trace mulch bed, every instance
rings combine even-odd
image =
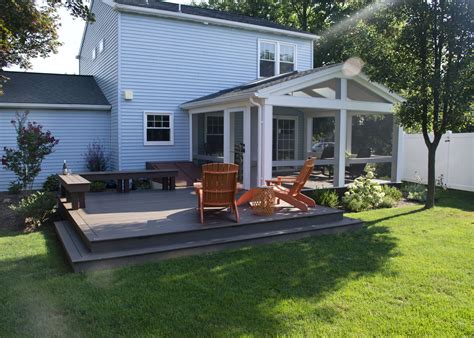
[[[9,205],[17,203],[20,199],[22,195],[17,195],[11,194],[4,192],[0,192],[0,230],[17,231],[24,231],[24,224],[21,219],[16,216],[13,211],[9,209]]]

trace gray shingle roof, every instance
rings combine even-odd
[[[200,16],[243,23],[266,27],[310,34],[312,33],[305,31],[292,28],[261,18],[247,16],[229,12],[216,10],[188,5],[181,5],[181,13]],[[149,8],[152,8],[166,11],[179,12],[179,4],[168,2],[164,2],[157,0],[115,0],[116,3],[127,5]]]
[[[323,70],[341,65],[340,63],[338,64],[329,65],[304,71],[296,71],[264,79],[259,79],[234,87],[222,90],[184,103],[185,104],[193,103],[218,98],[223,98],[230,97],[242,94],[248,94],[256,92],[259,90],[292,80],[298,78],[311,74],[319,72]]]
[[[49,104],[73,104],[96,105],[110,105],[96,82],[93,76],[38,73],[1,71],[0,75],[9,78],[3,85],[3,89],[4,95],[0,96],[0,103],[26,103]]]

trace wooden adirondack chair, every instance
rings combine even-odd
[[[198,182],[194,184],[195,190],[198,197],[198,211],[199,209],[201,223],[204,223],[204,207],[216,207],[231,208],[236,218],[238,224],[240,219],[236,202],[237,184],[237,179],[239,168],[239,166],[235,164],[221,163],[210,163],[202,166],[202,182]]]
[[[305,162],[298,176],[296,177],[277,177],[277,179],[265,181],[268,186],[272,186],[277,200],[282,200],[303,211],[308,211],[308,207],[312,207],[316,206],[315,201],[309,197],[300,192],[309,178],[314,168],[314,159],[307,159]],[[292,187],[288,189],[281,184],[286,183],[293,183]]]
[[[301,193],[302,189],[309,178],[314,168],[314,159],[307,159],[297,177],[277,177],[277,179],[271,180],[266,180],[267,186],[272,186],[278,204],[280,199],[303,211],[308,211],[308,207],[313,207],[317,205],[314,200]],[[239,206],[250,201],[254,198],[258,188],[254,188],[249,190],[240,197],[237,203]],[[293,183],[293,186],[289,189],[283,186],[284,182],[288,184]]]

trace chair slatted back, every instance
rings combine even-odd
[[[237,179],[239,168],[239,166],[235,164],[223,163],[210,163],[202,166],[203,205],[208,206],[229,206],[234,202],[237,190]]]
[[[292,187],[290,188],[289,193],[291,195],[296,195],[300,193],[310,176],[313,171],[315,165],[314,161],[316,161],[312,158],[306,160],[303,166]]]

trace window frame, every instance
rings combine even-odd
[[[257,42],[258,46],[257,51],[257,78],[268,78],[260,75],[260,64],[261,60],[260,56],[261,50],[261,44],[264,43],[275,44],[275,58],[274,63],[275,63],[274,67],[275,75],[274,76],[281,75],[280,70],[280,49],[281,45],[291,46],[294,50],[294,54],[293,71],[297,71],[297,44],[294,43],[275,40],[262,39],[258,39]],[[287,62],[283,62],[286,63],[291,63]],[[269,61],[271,60],[266,60]]]
[[[174,112],[156,111],[144,111],[143,116],[143,131],[144,145],[148,146],[165,145],[174,145]],[[170,141],[147,141],[147,131],[149,128],[147,124],[147,117],[150,115],[162,115],[169,116],[169,128],[160,127],[160,128],[154,127],[150,129],[170,129]]]
[[[205,133],[205,143],[209,143],[208,139],[208,135],[215,136],[220,136],[220,134],[212,134],[214,133],[209,134],[208,131],[209,130],[208,125],[208,117],[220,117],[223,119],[224,119],[224,115],[223,111],[222,113],[214,112],[216,113],[206,113],[205,116],[205,121],[204,125]],[[223,127],[222,138],[224,138],[224,120],[223,123]]]

